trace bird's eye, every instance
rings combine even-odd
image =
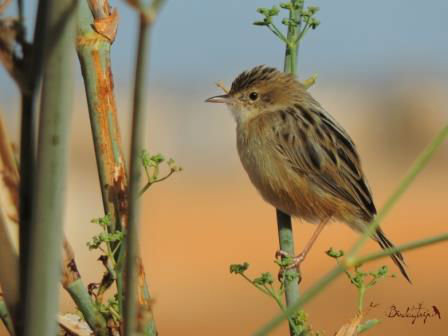
[[[253,101],[257,100],[258,96],[258,93],[256,92],[252,92],[249,94],[249,98]]]

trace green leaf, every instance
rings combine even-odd
[[[313,15],[319,11],[321,9],[317,6],[309,6],[307,9],[311,15]]]
[[[242,263],[244,264],[234,264],[230,265],[230,273],[235,274],[242,274],[249,268],[249,264],[246,262]]]
[[[368,320],[365,322],[359,325],[358,325],[357,329],[357,333],[361,333],[366,331],[372,328],[381,322],[380,320],[376,319],[371,319],[373,320]]]
[[[269,285],[273,283],[273,279],[272,274],[268,272],[263,272],[260,277],[254,279],[253,282],[255,284],[260,285],[264,285],[269,284]]]
[[[269,16],[275,16],[279,14],[279,8],[275,6],[273,6],[269,11]]]
[[[344,251],[342,250],[336,250],[332,248],[334,247],[330,247],[330,249],[326,251],[326,254],[331,257],[336,259],[342,257],[344,255]]]
[[[262,21],[257,21],[253,22],[253,25],[260,26],[267,26],[268,24],[266,22]]]

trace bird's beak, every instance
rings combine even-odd
[[[212,103],[231,103],[231,99],[229,95],[227,94],[223,94],[225,95],[219,95],[208,98],[205,102]]]

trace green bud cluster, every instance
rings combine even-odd
[[[257,20],[252,24],[259,26],[266,26],[278,37],[288,45],[294,45],[300,41],[309,29],[315,29],[320,25],[320,21],[314,17],[319,10],[319,7],[315,6],[309,6],[304,9],[304,0],[300,0],[294,1],[292,0],[288,2],[283,2],[279,4],[279,7],[290,12],[289,17],[281,19],[281,23],[297,33],[287,39],[284,33],[279,30],[274,23],[273,17],[278,16],[280,12],[280,10],[276,5],[271,8],[257,8],[257,12],[263,16],[263,20]],[[291,15],[294,10],[295,15]]]

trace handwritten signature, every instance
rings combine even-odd
[[[394,304],[388,307],[385,312],[385,316],[389,318],[401,318],[410,320],[411,324],[415,324],[417,320],[422,320],[424,325],[429,319],[437,317],[438,319],[442,319],[441,313],[437,306],[433,305],[429,307],[426,306],[422,303],[418,303],[417,305],[413,305],[405,307],[406,308],[400,307]],[[375,308],[379,306],[379,303],[370,302],[370,308]]]

